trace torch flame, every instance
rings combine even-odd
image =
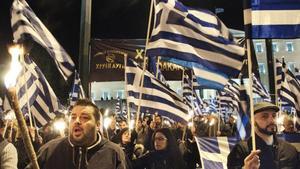
[[[15,86],[16,82],[16,80],[18,76],[22,69],[22,67],[19,61],[19,56],[23,54],[23,48],[20,47],[20,45],[14,45],[9,49],[9,53],[10,53],[12,57],[9,71],[7,73],[4,78],[5,86],[8,88]]]

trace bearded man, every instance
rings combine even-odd
[[[256,145],[256,151],[252,151],[252,140],[250,137],[247,141],[242,141],[236,145],[232,150],[228,156],[227,161],[227,165],[229,169],[259,169],[296,169],[299,165],[298,166],[299,161],[297,158],[297,149],[287,142],[279,139],[276,136],[277,129],[276,122],[276,115],[279,110],[277,106],[271,103],[267,102],[260,102],[254,106],[255,135]]]
[[[41,169],[124,169],[128,168],[126,162],[123,150],[117,145],[105,139],[100,133],[100,113],[98,107],[89,100],[85,99],[77,101],[70,112],[69,125],[69,133],[67,137],[57,139],[53,140],[42,146],[38,153],[38,162]],[[30,164],[27,168],[31,168]]]

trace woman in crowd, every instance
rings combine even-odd
[[[126,155],[128,158],[128,159],[132,160],[133,156],[134,149],[134,145],[131,140],[131,135],[128,128],[124,128],[118,133],[117,138],[117,142],[121,147],[124,151]]]
[[[185,164],[182,157],[175,139],[171,132],[168,128],[161,128],[156,130],[153,134],[152,145],[154,147],[152,151],[137,159],[133,161],[133,168],[136,169],[185,169]]]

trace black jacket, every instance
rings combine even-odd
[[[292,146],[292,145],[285,141],[277,139],[276,135],[275,137],[274,135],[274,144],[272,145],[267,145],[260,137],[256,135],[256,147],[262,151],[259,155],[260,161],[260,169],[297,169],[299,161],[298,162],[297,156],[297,152],[296,148]],[[249,137],[248,141],[242,141],[236,145],[235,146],[232,150],[228,156],[227,161],[227,163],[228,169],[238,169],[242,168],[244,164],[244,160],[250,153],[252,149],[252,139],[250,138]]]
[[[107,140],[102,137],[101,141],[99,140],[93,145],[87,148],[81,147],[76,147],[72,145],[69,141],[67,137],[64,138],[56,139],[49,142],[43,146],[41,148],[38,153],[38,162],[41,169],[101,169],[125,169],[127,168],[126,164],[125,157],[123,150],[117,145]],[[27,166],[27,168],[31,168],[31,166]]]
[[[150,152],[139,158],[135,160],[133,160],[133,168],[136,169],[185,169],[185,167],[179,165],[178,161],[170,161],[168,158],[168,153],[169,152],[161,150],[163,151],[154,151]],[[179,157],[177,158],[181,158],[183,157]]]

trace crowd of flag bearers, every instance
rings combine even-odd
[[[26,168],[61,169],[65,168],[88,169],[100,168],[105,169],[165,169],[228,168],[285,168],[294,169],[299,168],[299,140],[300,83],[296,76],[285,67],[284,61],[276,61],[276,96],[274,101],[278,106],[272,103],[268,92],[261,83],[257,72],[252,72],[252,65],[249,38],[299,38],[300,3],[296,0],[291,0],[289,5],[282,1],[273,4],[264,1],[247,4],[245,11],[246,41],[247,49],[237,42],[227,28],[217,16],[209,11],[192,9],[175,0],[153,0],[151,4],[154,9],[154,23],[151,37],[146,40],[146,54],[141,65],[124,56],[126,109],[113,112],[106,112],[86,97],[80,82],[80,78],[70,57],[34,13],[25,0],[14,0],[12,7],[12,27],[15,43],[19,43],[18,50],[13,49],[11,67],[5,79],[8,89],[1,103],[0,134],[0,168]],[[28,41],[33,41],[47,50],[65,81],[73,75],[74,81],[68,105],[62,105],[41,71],[30,55],[30,50],[24,50]],[[158,66],[160,59],[182,66],[182,93],[177,93],[171,89]],[[202,99],[199,94],[201,88],[216,89],[217,98]],[[286,106],[292,107],[294,111],[282,113],[281,109]],[[276,23],[272,23],[274,17],[269,15],[270,9],[277,18]],[[248,75],[240,70],[248,65]],[[253,103],[253,92],[260,100]],[[287,9],[294,17],[284,15]],[[246,76],[248,80],[248,86],[243,83]],[[296,143],[292,145],[280,138]],[[296,19],[286,21],[287,17]],[[147,57],[150,62],[146,68]],[[277,136],[278,133],[283,133],[283,136]],[[246,50],[248,59],[245,58]],[[252,17],[248,19],[250,12]]]
[[[116,120],[116,116],[119,112],[110,112],[106,114],[101,109],[98,113],[106,117],[98,124],[102,124],[109,119],[111,120],[101,129],[97,130],[99,137],[113,143],[123,151],[126,168],[140,169],[144,168],[149,169],[167,169],[219,168],[234,168],[239,168],[245,165],[243,160],[251,151],[251,147],[241,148],[233,148],[238,145],[243,147],[246,142],[249,147],[252,143],[247,138],[240,144],[239,133],[236,122],[236,117],[230,116],[227,121],[224,121],[214,114],[208,115],[198,115],[193,117],[193,123],[189,125],[173,121],[156,113],[146,114],[142,117],[133,125],[128,123],[127,118]],[[257,136],[259,146],[258,147],[262,153],[257,156],[261,161],[262,168],[267,168],[270,166],[264,161],[272,161],[273,157],[266,155],[262,146],[269,143],[264,143],[264,137],[260,137],[259,132],[274,137],[274,144],[278,146],[278,142],[286,148],[276,149],[277,155],[283,152],[278,158],[274,158],[274,164],[269,164],[274,167],[285,166],[292,168],[297,168],[299,161],[296,148],[283,141],[284,137],[280,135],[276,136],[277,128],[275,119],[279,109],[278,107],[268,102],[263,102],[255,105],[255,114],[260,113],[262,120],[266,121],[271,118],[270,123],[264,126],[260,126]],[[41,151],[58,140],[71,137],[72,133],[72,109],[69,116],[59,116],[40,129],[31,128],[28,119],[27,121],[28,129],[30,133],[32,143],[40,159]],[[1,137],[5,139],[13,148],[11,159],[6,161],[10,163],[11,168],[24,168],[29,165],[30,161],[25,149],[16,123],[13,116],[12,112],[5,112],[6,117],[1,120]],[[287,115],[284,120],[283,129],[281,132],[286,137],[292,137],[292,142],[299,142],[299,135],[291,118]],[[266,117],[262,115],[271,110],[271,117]],[[84,125],[84,119],[81,120],[78,125]],[[52,168],[41,163],[41,167]],[[234,155],[229,152],[235,153],[244,153],[239,155]],[[59,169],[59,164],[51,166]],[[262,125],[258,119],[257,125]],[[74,103],[75,107],[79,103]],[[285,158],[291,158],[289,161]],[[261,104],[265,104],[258,108]],[[266,106],[274,106],[270,108]]]

